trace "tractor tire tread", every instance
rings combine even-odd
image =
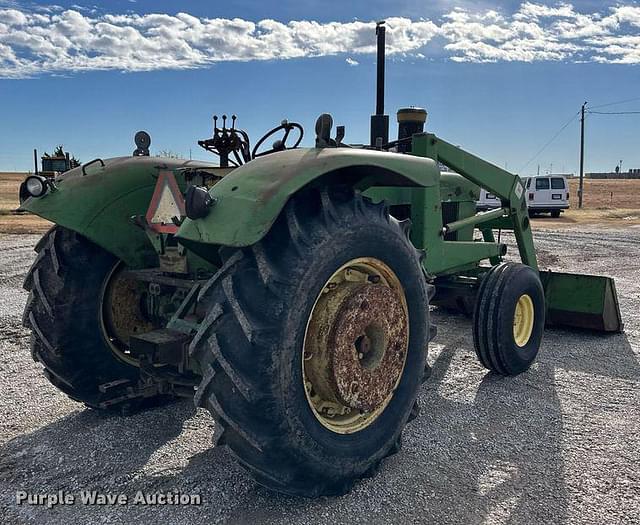
[[[319,199],[321,208],[320,220],[311,225],[298,215],[292,202],[287,205],[277,233],[248,248],[238,248],[224,265],[224,276],[217,275],[202,289],[201,300],[206,307],[222,313],[215,323],[210,323],[191,346],[191,353],[205,372],[195,395],[196,404],[207,408],[216,419],[214,438],[215,444],[227,447],[240,464],[249,471],[258,482],[274,490],[296,496],[344,495],[358,478],[366,477],[366,471],[350,476],[337,474],[320,464],[305,462],[295,453],[297,436],[289,433],[279,407],[273,402],[275,386],[278,382],[276,365],[278,341],[276,328],[286,309],[283,291],[288,283],[287,272],[275,253],[285,252],[288,265],[294,268],[303,261],[303,257],[319,230],[337,232],[341,223],[359,214],[370,217],[372,212],[390,221],[387,209],[384,205],[373,204],[357,194],[352,197],[353,202],[336,202],[328,192],[321,191]],[[269,309],[262,310],[255,306],[258,302],[248,290],[260,292],[269,298]],[[399,437],[368,471],[374,471],[383,459],[399,450]],[[420,407],[415,403],[408,420],[415,418]],[[393,220],[400,233],[405,234],[406,229]],[[416,249],[415,258],[420,259]]]
[[[22,320],[24,326],[31,330],[31,354],[34,360],[42,365],[44,375],[53,385],[75,401],[79,401],[92,408],[99,408],[103,402],[122,395],[121,391],[108,394],[99,392],[99,385],[118,378],[137,379],[139,372],[132,366],[117,360],[106,347],[101,334],[96,333],[94,314],[82,301],[95,294],[96,277],[85,267],[89,261],[102,267],[115,264],[115,258],[81,235],[56,225],[46,233],[35,247],[37,255],[25,278],[23,286],[29,293]],[[87,297],[77,297],[83,293]]]
[[[526,265],[513,262],[503,262],[491,268],[483,279],[479,288],[473,319],[473,338],[475,351],[479,361],[486,368],[500,375],[508,376],[518,374],[523,370],[515,370],[505,359],[505,354],[499,350],[500,330],[502,301],[508,286],[512,286],[520,273],[524,271],[530,271]]]

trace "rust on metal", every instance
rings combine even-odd
[[[144,315],[141,309],[142,298],[145,291],[145,283],[128,277],[125,266],[119,263],[114,268],[105,281],[102,293],[102,315],[101,322],[104,335],[110,347],[117,357],[131,364],[138,365],[137,361],[128,353],[130,336],[152,330],[154,326]]]
[[[339,398],[343,403],[352,408],[367,411],[373,410],[381,404],[393,390],[402,371],[406,355],[408,334],[406,316],[399,297],[391,288],[380,284],[364,284],[357,287],[342,304],[335,319],[328,340],[331,351],[331,367]]]

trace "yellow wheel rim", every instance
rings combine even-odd
[[[302,352],[302,373],[307,401],[315,417],[324,427],[338,434],[350,434],[361,430],[372,424],[390,403],[402,377],[408,351],[409,325],[408,309],[403,288],[396,274],[382,261],[372,258],[356,258],[336,270],[325,284],[317,297],[308,320]]]
[[[533,329],[534,321],[535,317],[533,301],[528,294],[523,294],[517,302],[514,314],[513,331],[514,339],[518,347],[523,347],[529,342]]]

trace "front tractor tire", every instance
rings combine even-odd
[[[474,312],[473,325],[473,335],[474,345],[478,359],[485,368],[500,375],[516,375],[525,371],[532,365],[539,351],[545,324],[545,296],[539,276],[531,267],[519,263],[507,262],[493,267],[487,272],[480,286]]]
[[[25,279],[24,286],[29,294],[23,317],[23,325],[31,331],[31,351],[33,359],[43,365],[45,375],[52,384],[71,398],[93,408],[131,407],[134,403],[122,398],[128,387],[135,385],[140,376],[140,369],[113,348],[114,341],[105,330],[104,289],[120,263],[115,257],[81,235],[56,225],[36,245],[37,256]],[[135,298],[127,304],[124,300],[114,309],[125,313],[130,324],[137,319]],[[148,330],[150,326],[144,325],[141,330]],[[122,290],[122,280],[119,285]]]
[[[294,196],[265,238],[249,248],[222,251],[225,261],[221,269],[203,288],[199,297],[207,314],[189,349],[200,365],[203,377],[195,397],[196,405],[208,408],[216,420],[215,444],[226,446],[259,483],[278,492],[311,497],[345,493],[358,478],[373,474],[382,460],[399,449],[403,427],[417,412],[416,397],[424,374],[429,331],[427,288],[418,252],[408,240],[408,225],[392,218],[383,204],[374,204],[348,189],[311,191]]]

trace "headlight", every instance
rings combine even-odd
[[[44,177],[38,176],[29,176],[25,181],[25,186],[26,190],[31,197],[40,197],[44,195],[47,191],[48,187],[48,182]]]
[[[190,186],[187,191],[185,199],[185,210],[188,218],[194,220],[205,217],[209,213],[209,208],[215,204],[215,200],[210,196],[207,187]]]

